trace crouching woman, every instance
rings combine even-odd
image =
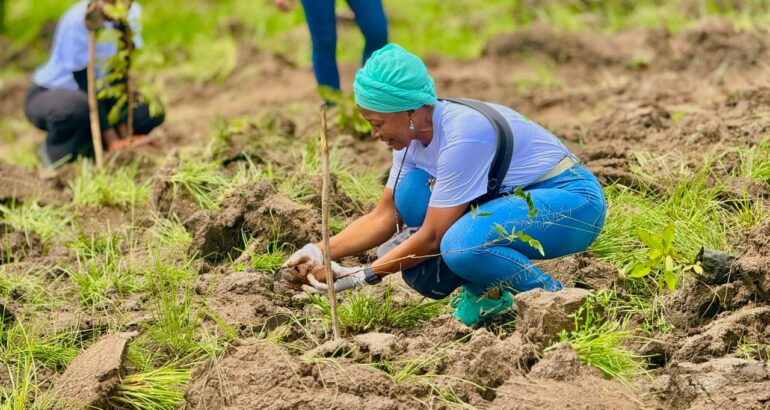
[[[499,105],[466,100],[438,100],[435,95],[434,83],[421,59],[392,43],[373,54],[364,67],[355,74],[354,93],[360,112],[371,125],[372,135],[393,149],[393,162],[388,181],[377,206],[330,239],[330,256],[334,260],[380,246],[377,260],[364,267],[342,267],[334,262],[335,287],[338,291],[377,284],[387,275],[401,271],[406,283],[425,296],[436,299],[448,297],[457,287],[462,289],[453,299],[454,315],[469,327],[512,308],[514,293],[540,288],[557,292],[563,286],[532,263],[532,259],[550,259],[586,250],[602,229],[605,216],[605,199],[599,182],[552,133],[512,109]],[[283,266],[290,268],[302,264],[323,265],[321,244],[308,244],[293,254]],[[318,266],[305,289],[315,292],[326,292],[323,267]],[[506,157],[501,140],[506,130],[512,146]],[[493,177],[502,169],[501,184]],[[402,225],[407,226],[403,232],[393,237]]]

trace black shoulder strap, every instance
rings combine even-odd
[[[440,100],[456,103],[463,105],[473,109],[484,115],[491,123],[497,134],[497,148],[490,169],[488,179],[487,193],[479,198],[475,202],[482,203],[495,198],[499,193],[502,184],[509,168],[513,153],[514,143],[513,132],[508,121],[496,110],[486,103],[477,100],[460,98],[448,98]]]

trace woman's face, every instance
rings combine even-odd
[[[405,148],[415,137],[414,132],[409,130],[409,120],[410,116],[408,111],[392,113],[381,113],[370,111],[358,106],[358,108],[364,118],[370,123],[372,136],[384,142],[390,147],[397,150]]]

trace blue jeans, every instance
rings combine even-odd
[[[525,201],[512,195],[503,196],[480,205],[476,211],[466,213],[448,229],[441,241],[442,269],[448,269],[459,277],[467,290],[480,295],[490,287],[501,285],[514,293],[540,288],[555,292],[563,286],[531,263],[531,259],[549,259],[580,252],[586,250],[603,228],[606,211],[604,195],[600,184],[584,165],[576,165],[562,173],[545,181],[528,186],[524,191],[530,195],[538,213],[528,218],[529,208]],[[420,227],[424,221],[430,197],[429,173],[416,169],[403,176],[396,187],[395,200],[397,211],[407,226]],[[521,231],[539,241],[544,251],[544,256],[535,248],[520,240],[499,240],[502,236],[494,229],[501,225],[508,233]]]
[[[340,82],[338,69],[336,61],[336,44],[337,40],[335,6],[335,0],[301,0],[312,39],[312,59],[314,72],[319,85],[329,87],[335,90],[340,90]],[[355,15],[355,19],[365,39],[365,46],[363,55],[362,64],[366,61],[373,52],[385,46],[388,40],[387,22],[381,0],[346,0]]]

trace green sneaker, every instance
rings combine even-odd
[[[512,308],[514,303],[512,294],[508,291],[502,289],[500,299],[493,299],[486,296],[478,296],[464,289],[451,300],[450,305],[455,308],[453,315],[461,321],[467,326],[471,327],[479,323],[482,319],[505,312]]]

